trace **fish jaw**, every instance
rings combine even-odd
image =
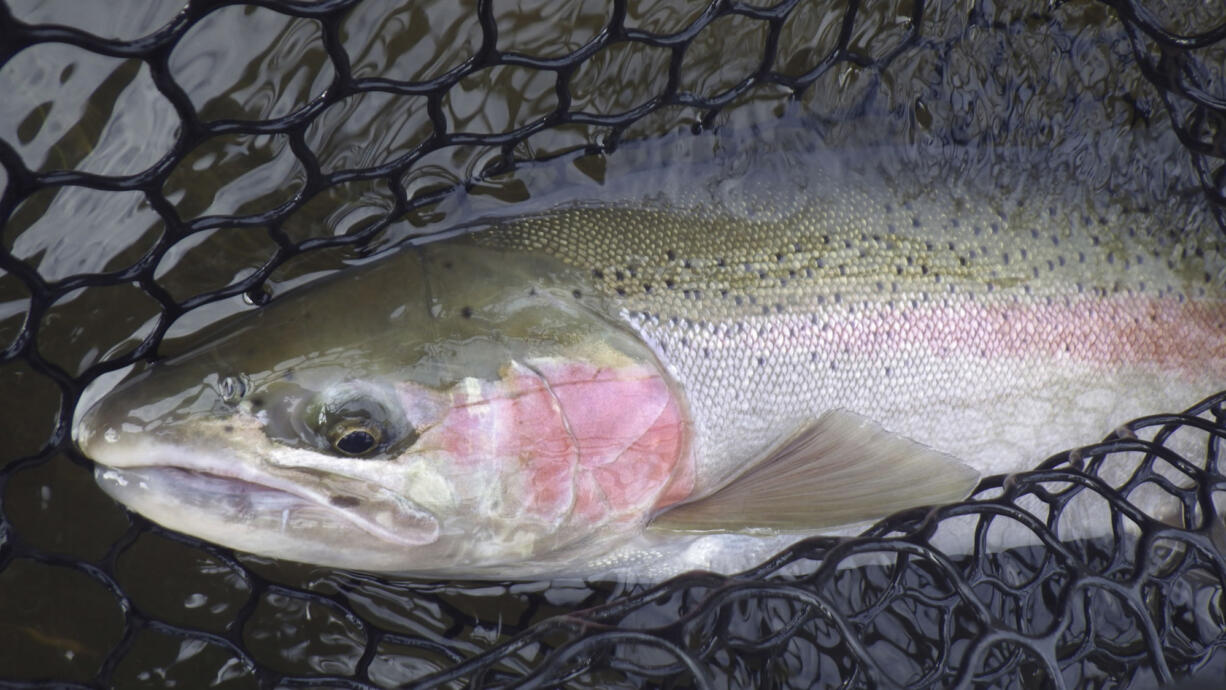
[[[433,544],[440,534],[440,523],[433,515],[392,492],[364,481],[289,471],[252,459],[249,445],[256,442],[254,420],[245,427],[241,419],[198,420],[191,426],[190,439],[183,435],[125,434],[112,428],[99,433],[88,413],[78,425],[81,448],[96,462],[95,479],[107,494],[156,523],[243,551],[328,566],[388,570],[403,569],[413,549]],[[305,451],[280,448],[279,453]]]

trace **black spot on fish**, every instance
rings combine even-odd
[[[234,427],[231,425],[226,425],[223,427],[223,431],[227,433],[231,433],[234,431]]]
[[[675,261],[677,258],[675,251],[669,248],[666,252],[666,256],[668,261]]]
[[[913,227],[920,227],[921,225],[920,219],[916,216],[912,218],[912,223]]]
[[[442,265],[443,265],[443,268],[449,270],[453,269],[453,263],[450,261],[444,261]]]
[[[464,306],[460,311],[461,316],[466,319],[471,318],[473,314],[473,309],[469,306]]]
[[[665,284],[667,288],[671,289],[675,287],[675,282],[671,279],[665,279]]]
[[[361,500],[357,497],[344,495],[334,495],[329,498],[331,504],[338,507],[356,507],[361,504]]]
[[[583,298],[582,297],[582,292],[578,289],[574,289],[572,292],[572,296],[577,299]]]
[[[593,276],[597,279],[604,279],[604,272],[600,269],[593,269]]]

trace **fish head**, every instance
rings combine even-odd
[[[638,531],[653,511],[682,499],[694,485],[683,404],[665,370],[643,343],[595,308],[572,273],[543,258],[508,255],[451,243],[416,249],[281,298],[232,324],[201,347],[154,364],[77,415],[73,439],[97,464],[95,477],[106,493],[164,526],[244,551],[325,566],[422,575],[503,576],[548,572],[562,563],[579,562]]]

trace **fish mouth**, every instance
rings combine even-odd
[[[433,543],[441,530],[434,516],[412,505],[407,500],[366,482],[303,472],[301,477],[283,477],[208,453],[190,452],[171,446],[111,449],[101,453],[91,448],[96,465],[94,477],[104,491],[128,507],[165,526],[192,534],[199,529],[199,521],[209,520],[272,532],[300,535],[324,531],[359,534],[396,547],[410,547]]]

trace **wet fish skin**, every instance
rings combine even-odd
[[[100,465],[100,483],[121,500],[178,528],[253,551],[344,567],[473,577],[582,575],[620,568],[653,577],[690,567],[739,568],[766,554],[747,547],[744,537],[663,537],[642,532],[648,519],[673,505],[715,494],[790,433],[834,410],[847,410],[961,460],[982,474],[1016,471],[1144,412],[1181,408],[1226,385],[1226,293],[1221,284],[1222,255],[1208,227],[1176,228],[1167,214],[1109,203],[1088,211],[1015,191],[976,197],[957,189],[901,187],[841,170],[813,176],[806,196],[761,194],[755,207],[582,204],[521,218],[417,250],[277,301],[203,351],[163,364],[112,394],[77,423],[77,441]],[[356,387],[388,398],[412,425],[457,407],[460,394],[503,395],[511,362],[526,363],[545,384],[558,378],[538,363],[581,363],[611,372],[618,385],[643,380],[664,385],[680,416],[681,450],[632,512],[585,523],[565,500],[546,518],[520,509],[540,496],[528,484],[498,485],[505,463],[460,471],[437,448],[403,447],[385,461],[339,458],[303,441],[302,402]],[[197,463],[208,473],[236,465],[257,471],[256,482],[296,484],[302,497],[275,499],[290,507],[291,520],[266,509],[253,528],[257,499],[238,498],[222,520],[203,502],[185,519],[173,481],[159,474],[157,490],[126,491],[117,480],[145,465]],[[223,377],[241,375],[247,380],[246,408],[226,404],[218,390]],[[411,433],[420,444],[455,418]],[[397,382],[417,386],[409,397],[396,390]],[[120,438],[107,442],[105,429],[121,429]]]
[[[1124,421],[1157,410],[1181,409],[1226,386],[1226,295],[1220,239],[1210,225],[1185,227],[1165,211],[1113,206],[1092,211],[1058,206],[1017,193],[989,199],[965,197],[956,189],[890,190],[876,180],[842,172],[812,181],[812,196],[799,206],[791,197],[761,201],[763,212],[749,219],[706,208],[691,209],[682,224],[668,209],[581,208],[542,215],[468,241],[504,250],[546,253],[591,271],[590,282],[607,305],[657,352],[686,396],[695,423],[696,452],[706,464],[697,492],[718,485],[789,427],[834,407],[852,410],[920,443],[952,453],[986,474],[1018,471],[1059,450],[1094,440]],[[587,227],[617,228],[589,243],[581,240]]]

